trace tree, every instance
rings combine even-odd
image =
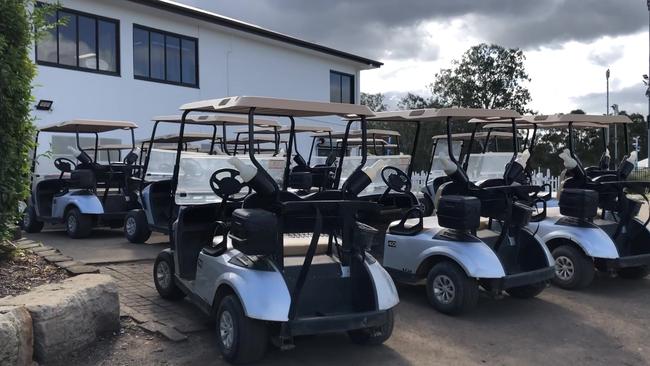
[[[416,109],[433,108],[438,108],[443,107],[438,101],[431,97],[429,98],[425,98],[419,95],[408,92],[406,96],[402,97],[398,103],[398,108],[404,110]]]
[[[29,55],[34,39],[47,27],[44,21],[45,15],[53,11],[55,7],[47,5],[37,6],[35,0],[0,0],[0,116],[2,116],[2,132],[0,136],[0,155],[2,159],[0,166],[0,257],[3,252],[2,247],[9,248],[6,241],[11,235],[13,226],[19,215],[19,202],[25,200],[29,193],[30,150],[34,148],[33,140],[35,131],[31,112],[34,102],[32,95],[32,81],[37,70]]]
[[[373,94],[361,92],[360,99],[361,104],[367,106],[372,110],[376,112],[381,112],[387,110],[387,106],[384,102],[384,94],[380,93]]]
[[[526,107],[531,99],[529,91],[523,84],[531,80],[526,72],[524,64],[525,57],[523,51],[517,48],[508,49],[495,44],[489,45],[483,43],[472,47],[464,53],[460,60],[453,60],[451,68],[440,70],[435,76],[435,81],[428,86],[432,93],[442,105],[472,108],[483,108],[494,109],[503,108],[514,109],[521,113],[532,112]]]

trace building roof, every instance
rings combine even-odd
[[[157,8],[166,11],[204,21],[218,25],[262,37],[296,46],[367,65],[373,68],[379,68],[384,64],[378,61],[304,40],[270,30],[248,23],[174,1],[168,0],[128,0],[132,2]]]

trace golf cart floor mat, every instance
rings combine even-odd
[[[368,276],[361,273],[355,273],[350,276],[343,276],[340,263],[337,258],[326,255],[315,255],[300,296],[297,308],[297,317],[303,317],[324,316],[354,312],[374,310],[374,296],[368,296],[368,290],[373,286]],[[293,256],[284,258],[285,267],[284,272],[285,281],[291,292],[295,285],[304,261],[304,256]],[[363,267],[356,269],[366,271]]]

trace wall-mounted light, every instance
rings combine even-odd
[[[49,111],[52,109],[53,101],[51,100],[44,100],[40,99],[36,106],[37,111],[38,110]]]

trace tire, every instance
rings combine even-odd
[[[155,261],[153,269],[154,284],[160,296],[164,299],[175,301],[183,299],[186,295],[176,284],[174,281],[174,275],[175,271],[174,266],[174,262],[171,253],[167,251],[159,253]]]
[[[428,273],[426,285],[427,293],[430,304],[437,310],[448,315],[458,315],[467,312],[476,306],[478,300],[479,292],[478,283],[472,278],[468,277],[460,267],[454,263],[447,261],[436,263]],[[434,290],[434,287],[440,290]],[[440,291],[444,288],[444,292]]]
[[[428,194],[425,194],[421,200],[420,199],[420,203],[423,209],[423,215],[424,217],[428,217],[433,215],[434,207],[433,201],[432,200]]]
[[[217,342],[219,351],[228,362],[239,364],[254,362],[263,358],[266,352],[269,342],[268,327],[264,322],[246,317],[242,306],[236,295],[227,295],[221,301],[218,308],[216,320]]]
[[[372,328],[368,328],[355,330],[351,330],[347,332],[349,337],[353,343],[363,345],[380,345],[390,338],[392,334],[394,323],[394,317],[393,310],[389,309],[387,312],[387,322],[381,326]]]
[[[20,225],[23,230],[28,233],[37,233],[41,231],[44,226],[44,222],[38,220],[34,206],[27,206],[25,212],[21,221]]]
[[[125,236],[129,242],[134,243],[140,244],[144,243],[149,239],[151,235],[151,231],[149,228],[145,212],[142,210],[133,210],[128,212],[124,220],[124,232]]]
[[[539,283],[528,285],[510,288],[505,291],[512,297],[520,299],[528,299],[533,298],[540,294],[546,287],[546,282]]]
[[[558,287],[569,290],[575,290],[584,288],[591,284],[595,275],[595,271],[594,264],[591,258],[587,256],[581,251],[575,247],[570,245],[561,245],[553,250],[552,254],[556,262],[556,271],[555,276],[552,281]]]
[[[66,230],[69,237],[75,239],[84,238],[88,237],[91,233],[93,228],[93,221],[91,216],[82,214],[78,208],[74,207],[67,211],[65,216],[65,220]]]
[[[646,265],[646,266],[631,267],[627,268],[622,268],[617,271],[618,276],[624,279],[632,279],[630,280],[640,279],[644,278],[650,274],[650,267]]]

